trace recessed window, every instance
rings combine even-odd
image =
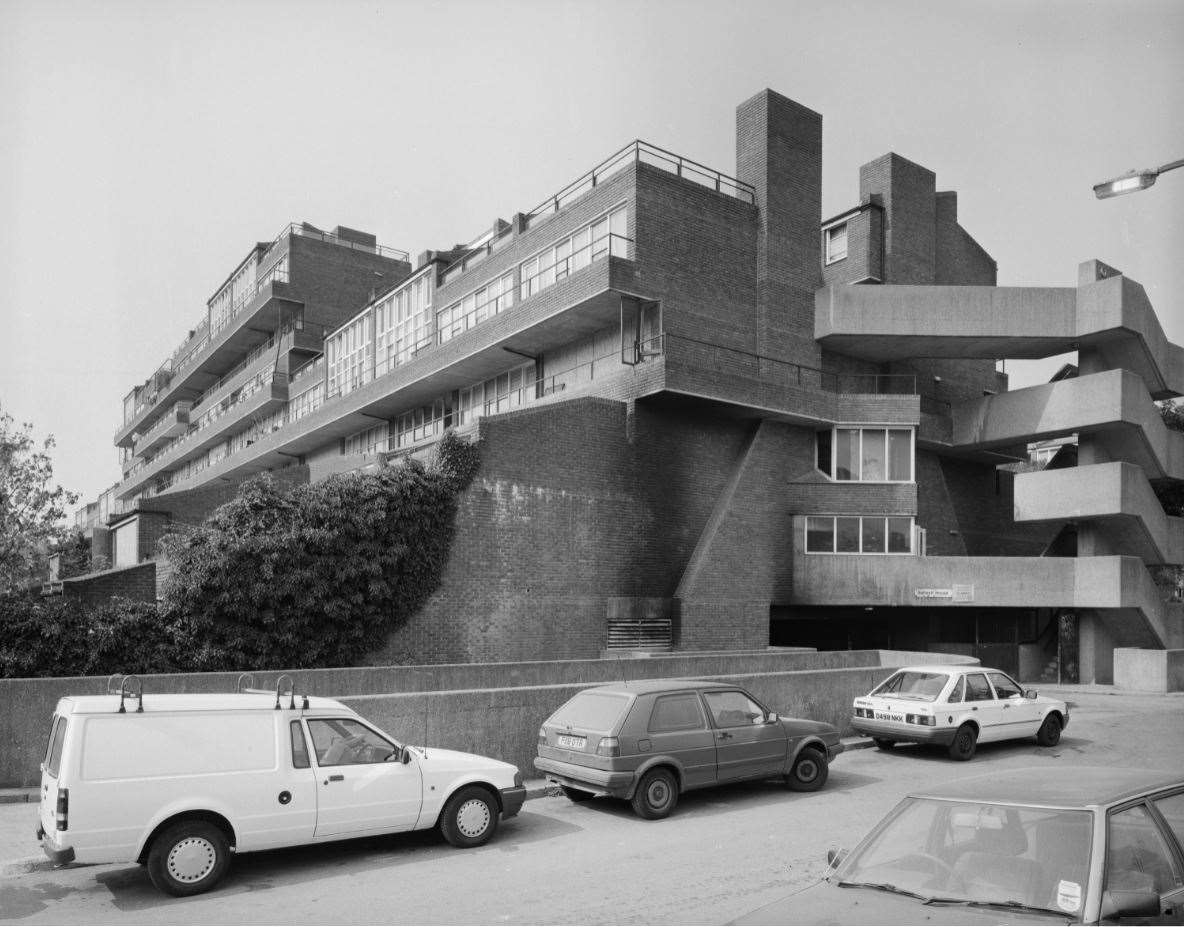
[[[913,520],[911,516],[829,516],[810,516],[806,518],[805,537],[806,553],[866,554],[912,554]]]
[[[912,428],[866,428],[850,427],[836,427],[833,433],[822,431],[816,433],[817,468],[837,481],[876,482],[910,482],[914,480],[913,465],[914,449]]]
[[[846,258],[848,245],[848,233],[847,222],[825,229],[825,263],[830,264]]]

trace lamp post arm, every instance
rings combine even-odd
[[[1177,159],[1177,160],[1167,163],[1157,168],[1156,172],[1158,175],[1174,169],[1178,169],[1185,165],[1185,159]]]

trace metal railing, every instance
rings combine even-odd
[[[755,203],[756,189],[751,185],[682,156],[639,139],[627,145],[541,203],[526,215],[528,223],[536,217],[560,211],[570,201],[592,190],[607,177],[632,164],[642,163],[654,165],[706,187],[749,203]]]
[[[520,299],[525,299],[559,282],[577,271],[589,266],[607,256],[621,257],[630,260],[633,256],[634,239],[614,233],[607,233],[574,251],[568,256],[554,260],[552,264],[539,269],[536,273],[520,279],[519,291]],[[547,282],[536,286],[536,282],[542,277],[548,277]],[[590,252],[585,260],[578,256],[583,252]]]
[[[304,223],[289,223],[279,232],[268,246],[265,256],[286,236],[294,236],[311,238],[343,247],[404,261],[409,261],[409,255],[406,251],[376,244],[369,245],[336,236]]]
[[[465,246],[466,254],[449,265],[441,275],[441,284],[447,284],[478,264],[510,242],[512,238],[512,227],[508,224],[485,233]]]
[[[839,374],[684,336],[666,333],[666,340],[690,346],[690,354],[698,354],[703,366],[714,371],[744,376],[775,385],[844,394],[875,395],[917,395],[916,376],[904,374]]]

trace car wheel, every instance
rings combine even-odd
[[[813,747],[805,747],[798,755],[795,760],[790,773],[786,778],[786,783],[793,791],[814,791],[820,789],[827,781],[829,769],[827,759],[823,751]]]
[[[1062,726],[1059,718],[1056,713],[1050,713],[1045,719],[1038,731],[1037,736],[1037,743],[1043,747],[1050,747],[1055,746],[1059,743],[1062,730]]]
[[[579,789],[567,786],[560,786],[562,792],[571,802],[578,803],[587,801],[595,797],[592,793]]]
[[[883,751],[891,751],[895,746],[896,742],[890,739],[878,738],[874,738],[875,747]]]
[[[471,848],[483,845],[492,837],[498,827],[499,813],[497,802],[487,789],[477,786],[468,786],[460,789],[451,796],[444,806],[439,825],[442,835],[451,845],[461,848]]]
[[[210,890],[223,878],[230,864],[229,843],[224,832],[216,825],[200,819],[180,822],[166,829],[154,840],[147,859],[147,870],[152,883],[161,891],[174,896],[191,896]]]
[[[953,759],[961,761],[971,760],[975,752],[977,740],[977,732],[974,725],[965,722],[957,731],[953,740],[948,749],[949,756]]]
[[[673,810],[678,800],[678,786],[675,776],[667,769],[659,768],[652,770],[645,774],[636,789],[631,804],[634,812],[643,818],[651,820],[666,818]]]

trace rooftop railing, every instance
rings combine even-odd
[[[406,251],[376,244],[371,245],[342,238],[320,230],[307,224],[297,223],[290,223],[277,234],[268,247],[268,253],[286,236],[294,236],[311,238],[354,250],[375,254],[397,260],[408,261],[410,256]]]

